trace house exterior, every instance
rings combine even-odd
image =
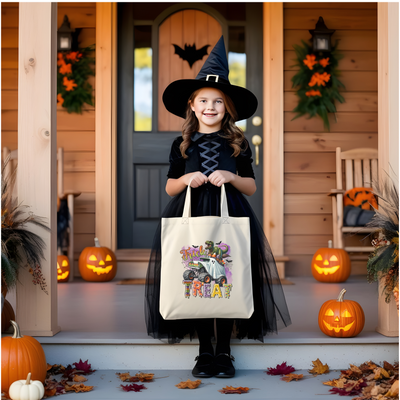
[[[360,147],[378,148],[380,170],[398,169],[398,19],[398,3],[313,3],[42,3],[2,3],[2,146],[21,151],[18,183],[20,200],[32,205],[38,214],[47,216],[55,227],[55,150],[63,146],[65,154],[65,188],[83,193],[75,199],[74,222],[74,275],[79,276],[77,262],[80,252],[98,237],[102,245],[109,247],[117,254],[119,268],[118,277],[144,277],[149,252],[148,239],[161,210],[168,199],[163,194],[170,142],[179,134],[179,120],[169,116],[161,104],[162,91],[171,80],[195,76],[205,59],[197,60],[192,66],[173,52],[172,44],[183,45],[213,46],[223,33],[226,41],[228,54],[244,59],[246,87],[258,94],[259,106],[254,119],[247,121],[246,136],[250,143],[256,134],[262,138],[259,164],[254,166],[259,196],[253,202],[276,257],[281,276],[308,276],[312,254],[332,238],[332,209],[328,191],[335,187],[335,150],[338,145],[344,150]],[[295,74],[293,45],[310,39],[309,29],[314,29],[320,15],[330,29],[335,29],[333,40],[340,39],[338,49],[344,56],[339,65],[345,103],[337,105],[337,114],[332,116],[330,132],[325,131],[321,119],[293,118],[297,99],[290,80]],[[29,30],[40,25],[44,38],[54,35],[62,21],[67,14],[73,29],[81,28],[80,47],[96,44],[96,76],[89,79],[95,94],[95,107],[86,105],[82,114],[69,114],[60,106],[54,106],[55,47],[50,41],[47,45],[29,38]],[[24,332],[48,335],[56,334],[56,273],[50,265],[56,254],[54,234],[49,236],[48,261],[43,268],[50,287],[50,297],[31,286],[17,297],[18,304],[30,305],[20,324]],[[43,136],[28,134],[32,129],[28,116],[42,103],[27,100],[36,98],[39,86],[27,71],[43,64],[31,62],[32,54],[41,54],[38,49],[43,50],[43,57],[49,65],[47,102],[49,118],[57,139],[44,147]],[[135,125],[137,118],[135,86],[139,85],[135,63],[135,49],[151,49],[151,128]],[[37,176],[29,166],[37,163],[31,151],[36,141],[46,161],[40,161],[42,170],[49,171],[45,178]],[[352,274],[364,274],[366,260],[352,260]],[[46,201],[41,201],[35,186],[40,180],[47,195]],[[43,303],[48,305],[44,316],[38,312]],[[48,325],[38,330],[39,321]]]

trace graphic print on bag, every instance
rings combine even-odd
[[[180,251],[184,268],[183,276],[184,294],[187,299],[191,296],[205,298],[230,298],[233,285],[232,282],[232,263],[229,245],[221,242],[215,244],[212,240],[205,241],[205,246],[201,246],[192,245],[188,247],[184,246]]]

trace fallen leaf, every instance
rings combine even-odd
[[[183,381],[176,385],[174,385],[180,389],[186,389],[186,388],[190,389],[194,389],[198,387],[201,383],[201,380],[191,381],[189,378],[187,381]]]
[[[154,374],[154,373],[138,373],[134,376],[139,379],[140,382],[151,382],[153,380]]]
[[[385,370],[394,372],[395,371],[395,367],[391,364],[385,361],[384,362],[383,368],[385,369]]]
[[[65,391],[75,391],[76,393],[81,392],[88,392],[93,390],[94,386],[87,386],[82,383],[78,384],[74,384],[70,386],[69,385],[65,385]]]
[[[238,387],[226,386],[226,387],[218,391],[224,394],[238,394],[247,393],[249,390],[249,388],[245,387]]]
[[[84,363],[80,358],[80,361],[72,364],[75,365],[75,368],[80,371],[83,371],[84,374],[89,374],[94,372],[96,371],[91,369],[91,364],[88,363],[88,361],[87,359]]]
[[[289,382],[293,380],[299,381],[298,380],[303,378],[303,374],[291,374],[293,373],[286,375],[280,379],[287,382]]]
[[[354,396],[359,394],[362,392],[363,388],[368,386],[363,380],[363,379],[358,380],[360,381],[350,381],[350,383],[345,384],[343,388],[337,388],[335,387],[329,390],[332,393],[338,394],[341,396]]]
[[[45,389],[45,391],[44,396],[47,397],[51,397],[56,395],[57,389],[55,388],[51,389]]]
[[[385,394],[385,397],[399,397],[399,380],[396,380],[393,384],[389,391]]]
[[[318,359],[314,361],[312,361],[313,366],[314,365],[313,369],[309,370],[310,373],[316,375],[324,374],[329,372],[329,367],[327,364],[323,365],[321,361]]]
[[[328,381],[322,383],[325,385],[326,385],[339,388],[343,388],[345,383],[346,383],[346,379],[345,378],[341,378],[339,379],[335,379]]]
[[[268,371],[264,371],[269,375],[286,375],[291,373],[295,371],[295,368],[292,367],[287,365],[286,362],[284,362],[280,365],[278,365],[274,368],[268,368],[267,367]]]
[[[384,378],[390,378],[390,377],[389,373],[383,368],[379,367],[374,370],[375,375],[374,378],[376,380],[378,380]]]
[[[85,376],[75,375],[73,379],[74,382],[83,382],[87,381],[87,378],[83,377]]]
[[[63,374],[62,376],[69,379],[73,379],[73,378],[78,372],[78,370],[74,368],[73,369],[71,365],[68,365],[63,372]],[[81,371],[80,373],[82,373]]]
[[[129,385],[120,385],[123,390],[127,392],[133,391],[136,392],[141,392],[141,390],[148,389],[143,385],[133,383]]]
[[[372,389],[370,393],[371,396],[378,396],[379,394],[383,394],[388,391],[386,390],[380,385],[375,385]]]

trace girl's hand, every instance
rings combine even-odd
[[[235,179],[236,175],[228,171],[222,170],[217,170],[210,174],[208,178],[209,182],[214,185],[219,187],[223,184],[226,183],[231,182]]]
[[[189,173],[184,176],[184,182],[188,187],[190,180],[191,182],[191,186],[192,188],[196,188],[204,184],[208,181],[208,177],[204,174],[199,171],[193,173]]]

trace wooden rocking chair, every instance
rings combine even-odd
[[[68,257],[70,261],[70,265],[73,266],[74,262],[74,198],[79,196],[82,193],[69,190],[64,192],[64,153],[63,148],[58,148],[57,153],[57,197],[60,199],[67,199],[68,208],[70,216],[69,223],[68,239],[69,244],[68,249]],[[9,156],[10,159],[4,170],[4,175],[9,175],[16,168],[18,159],[18,150],[10,151],[7,147],[3,147],[3,163]],[[69,281],[73,281],[73,270],[69,276]],[[13,188],[13,192],[15,193],[15,188]]]
[[[343,195],[348,190],[357,187],[371,187],[372,181],[376,180],[378,175],[378,149],[364,148],[354,149],[342,152],[340,147],[336,147],[336,189],[332,189],[328,194],[332,199],[333,227],[333,241],[334,247],[346,250],[348,252],[366,252],[370,253],[375,249],[371,246],[365,246],[349,247],[344,245],[344,234],[370,233],[375,230],[367,227],[353,227],[343,226]],[[343,182],[346,186],[343,190]],[[344,174],[343,171],[343,164],[344,166]]]

